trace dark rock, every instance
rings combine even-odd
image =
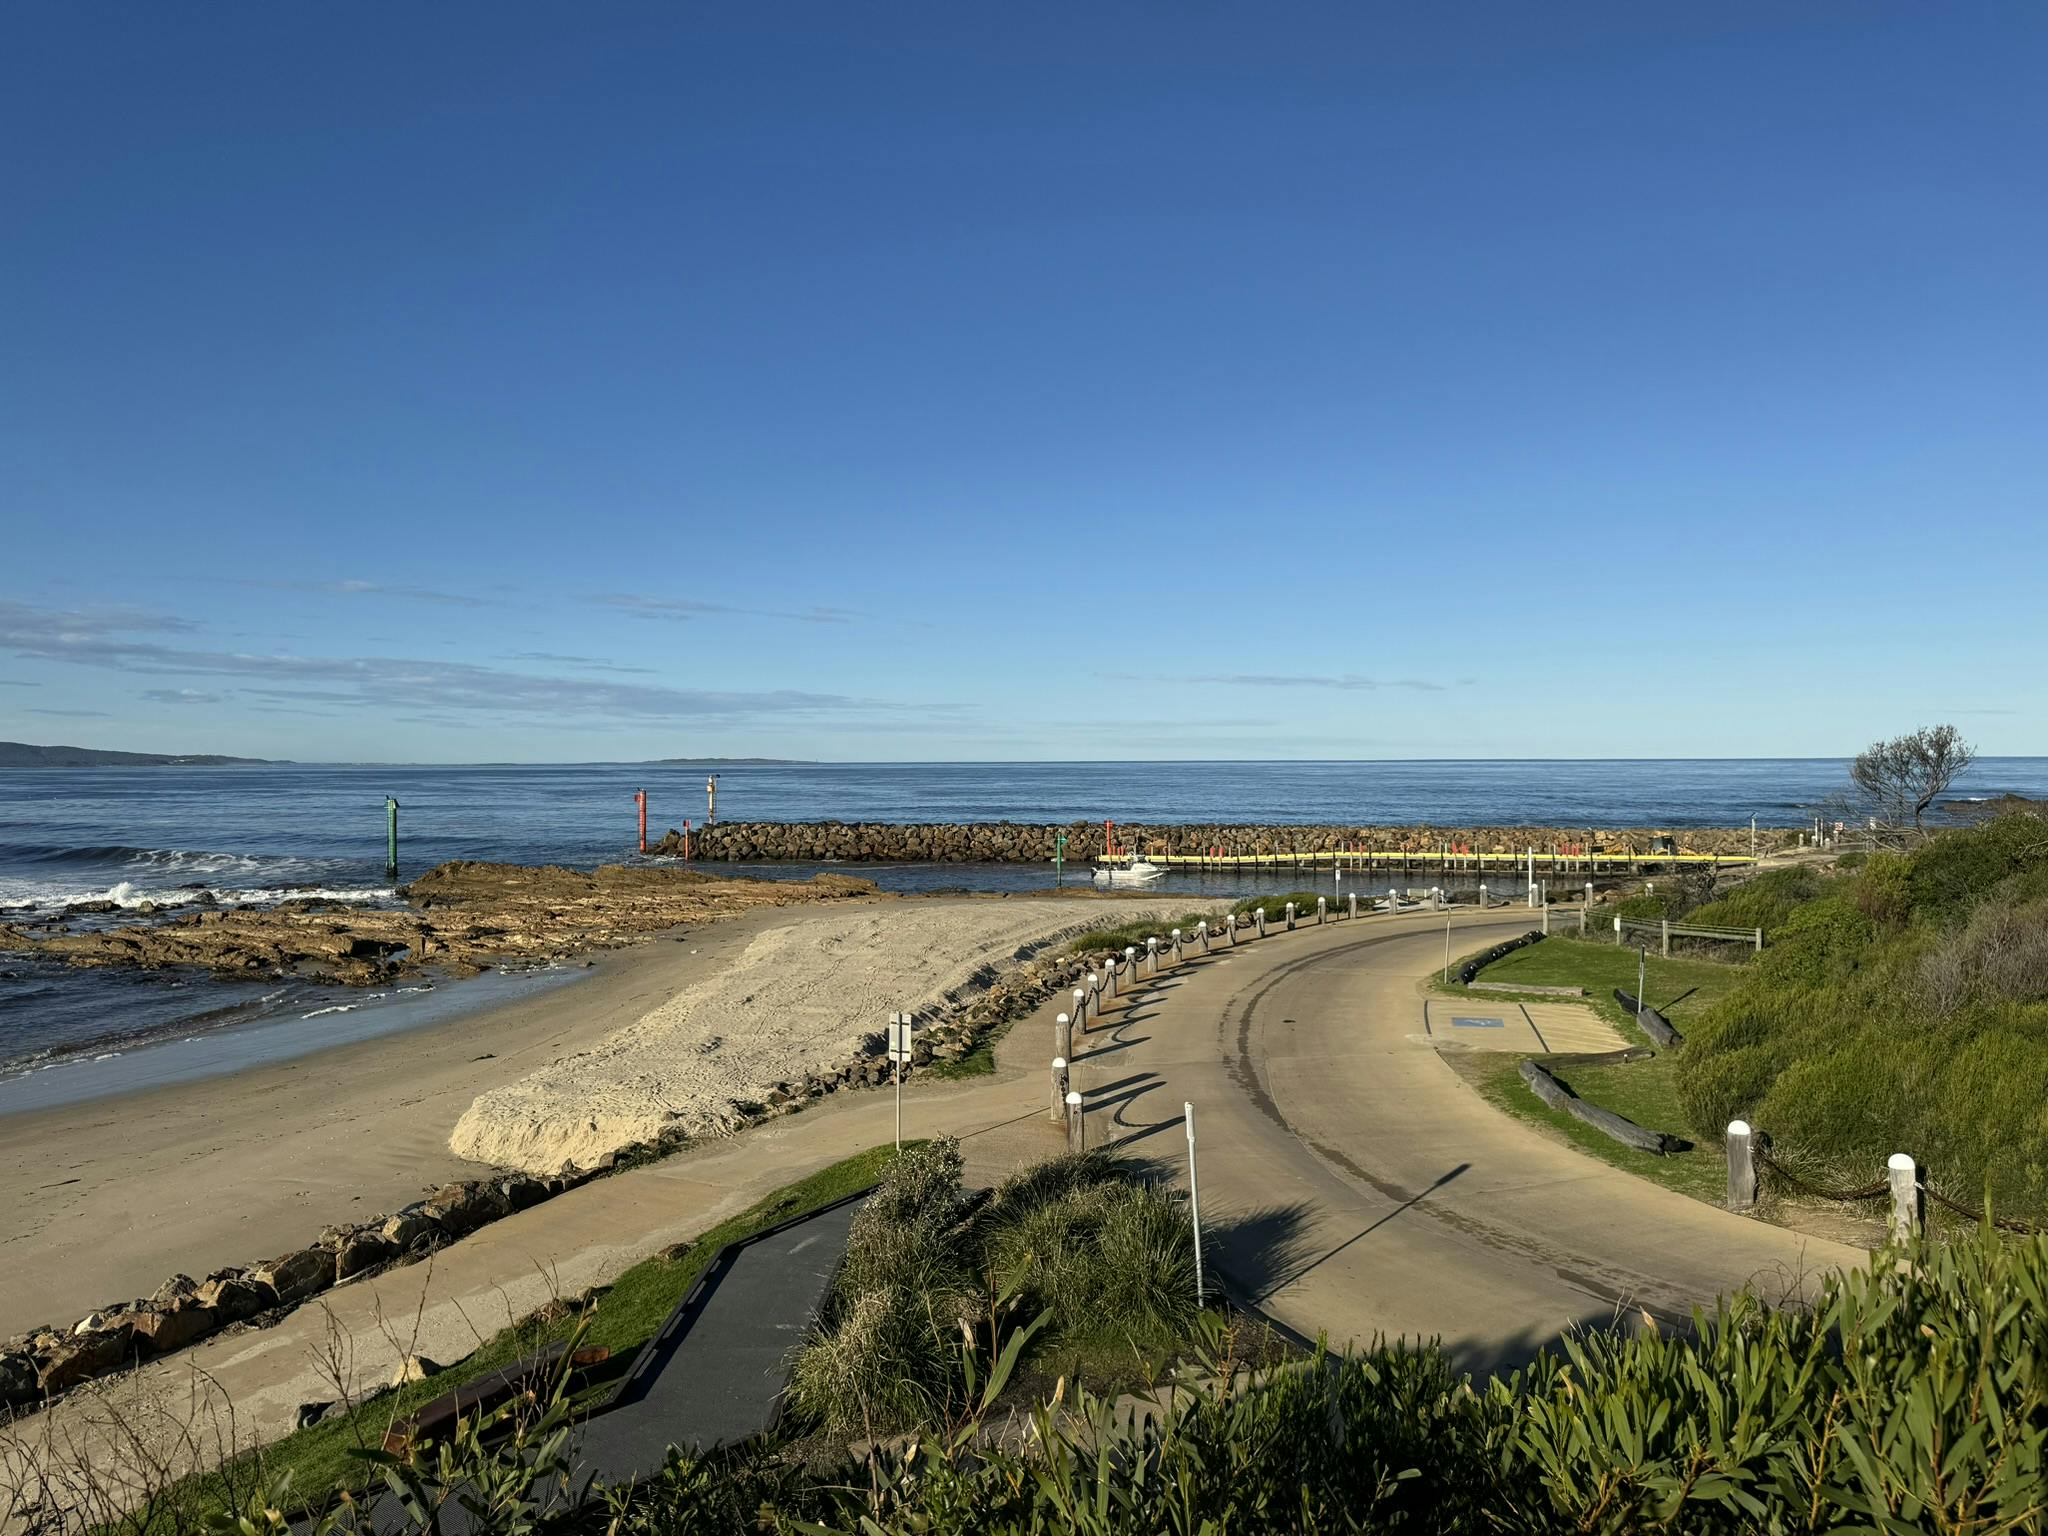
[[[381,1264],[398,1253],[398,1247],[377,1232],[365,1230],[348,1234],[335,1251],[335,1279],[339,1282]]]
[[[275,1303],[274,1293],[240,1275],[224,1275],[211,1278],[199,1286],[195,1299],[198,1305],[212,1310],[222,1324],[243,1320],[254,1315]]]
[[[124,1326],[75,1336],[40,1361],[38,1383],[42,1391],[54,1394],[119,1366],[128,1358],[132,1344],[132,1328]]]
[[[295,1427],[299,1429],[309,1428],[345,1411],[340,1403],[331,1401],[303,1403],[298,1406],[295,1416]]]
[[[25,1351],[0,1355],[0,1407],[18,1407],[38,1401],[42,1394],[36,1359]]]
[[[137,1342],[150,1353],[161,1354],[172,1352],[214,1331],[219,1325],[218,1315],[211,1309],[193,1301],[163,1309],[144,1311],[134,1316],[134,1331]]]
[[[521,1175],[502,1180],[498,1188],[512,1211],[517,1211],[526,1209],[547,1199],[550,1193],[544,1181]]]
[[[398,1252],[410,1252],[439,1232],[437,1224],[419,1207],[408,1209],[390,1217],[383,1223],[379,1235]]]
[[[333,1250],[315,1247],[287,1254],[251,1269],[249,1279],[260,1287],[266,1287],[275,1294],[278,1303],[288,1305],[324,1291],[335,1282],[335,1255]]]

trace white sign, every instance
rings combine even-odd
[[[909,1065],[912,1059],[913,1015],[905,1013],[892,1015],[888,1030],[888,1057],[894,1064]]]

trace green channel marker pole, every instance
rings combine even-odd
[[[396,880],[398,868],[398,812],[401,804],[393,797],[387,796],[386,806],[387,812],[387,878]]]
[[[1060,885],[1062,880],[1063,860],[1064,849],[1068,841],[1067,835],[1063,833],[1056,835],[1054,860],[1056,880],[1056,886]]]

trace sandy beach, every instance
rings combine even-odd
[[[148,1293],[175,1272],[197,1275],[306,1244],[326,1225],[394,1210],[442,1183],[480,1171],[449,1145],[452,1132],[467,1118],[462,1150],[533,1161],[697,1113],[796,1073],[869,1030],[893,1008],[918,1008],[970,982],[979,970],[1067,932],[1142,910],[1183,909],[1183,901],[938,897],[758,911],[601,956],[585,979],[498,1008],[213,1079],[0,1119],[0,1337],[43,1324],[70,1324],[93,1306]]]

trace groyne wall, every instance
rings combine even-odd
[[[1446,849],[1517,855],[1530,847],[1541,853],[1600,849],[1652,857],[1652,838],[1673,835],[1682,852],[1746,856],[1751,850],[1751,828],[1661,829],[1597,829],[1520,826],[1475,827],[1231,824],[1117,824],[1114,831],[1118,850],[1232,857],[1360,851],[1413,854],[1419,862]],[[1105,829],[1099,822],[1040,825],[1010,822],[897,824],[828,822],[722,822],[690,831],[688,856],[706,862],[802,861],[1012,863],[1049,863],[1060,833],[1068,838],[1063,855],[1069,863],[1089,860],[1105,852]],[[650,855],[683,856],[685,834],[675,829],[649,848]],[[1759,832],[1759,852],[1794,841],[1796,831]]]

